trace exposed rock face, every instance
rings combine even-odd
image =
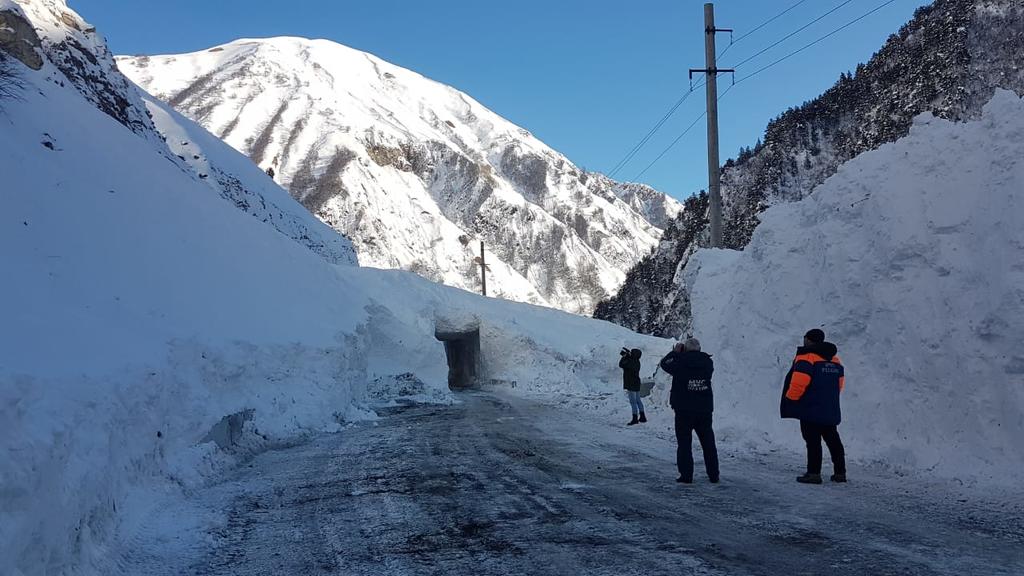
[[[599,175],[586,173],[527,132],[500,117],[462,93],[369,55],[328,41],[291,38],[242,40],[191,55],[119,57],[119,64],[137,82],[274,173],[291,193],[325,222],[353,239],[363,265],[414,270],[425,277],[478,292],[481,272],[474,262],[481,239],[487,244],[489,294],[585,313],[619,287],[626,270],[655,246],[665,224],[680,211],[680,204],[649,187],[621,184]]]
[[[1019,0],[937,0],[933,5],[918,9],[913,20],[901,28],[875,55],[852,74],[843,74],[836,85],[814,100],[789,110],[768,124],[763,140],[725,163],[722,172],[726,246],[737,249],[745,248],[763,210],[776,203],[802,199],[852,157],[907,135],[914,116],[929,111],[942,118],[958,120],[978,117],[997,87],[1024,93],[1024,4]],[[674,293],[687,290],[679,272],[695,249],[707,238],[705,233],[692,234],[685,246],[669,239],[669,232],[652,259],[645,259],[630,274],[618,295],[600,304],[594,316],[653,334],[675,336],[689,324],[684,295]],[[656,286],[665,292],[641,297],[647,286]],[[688,214],[677,217],[676,228],[687,228]]]
[[[25,19],[21,14],[11,10],[0,11],[0,49],[30,68],[34,70],[40,70],[43,64],[43,60],[40,54],[41,42],[33,27]]]

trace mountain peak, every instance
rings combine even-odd
[[[509,122],[464,93],[372,55],[328,40],[279,37],[240,40],[191,54],[117,58],[126,75],[251,158],[329,225],[353,239],[362,265],[413,270],[431,279],[474,291],[480,289],[480,272],[474,261],[481,239],[487,245],[490,294],[586,313],[619,286],[626,270],[657,243],[663,225],[681,209],[679,203],[652,189],[625,188],[603,176],[585,172],[523,128]]]

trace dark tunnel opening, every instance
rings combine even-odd
[[[477,385],[478,381],[480,357],[480,340],[479,327],[465,330],[435,330],[435,337],[444,343],[445,352],[448,366],[448,386],[453,390],[473,388]]]

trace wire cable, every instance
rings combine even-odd
[[[897,0],[888,0],[869,11],[839,27],[807,44],[749,74],[735,81],[736,85],[769,69],[832,36],[875,13],[896,1]]]
[[[887,0],[874,8],[837,28],[747,75],[736,80],[717,97],[717,101],[721,101],[735,86],[767,70],[848,28],[893,3],[897,0]],[[637,181],[651,168],[659,161],[695,127],[697,123],[707,115],[706,111],[700,115],[632,180]],[[743,64],[763,53],[799,32],[853,1],[847,0],[825,14],[783,38],[783,39],[734,66],[734,68]],[[691,89],[687,96],[695,90],[707,83],[705,82],[696,87]],[[652,131],[649,135],[654,135]]]
[[[632,181],[636,182],[652,167],[674,147],[699,121],[707,115],[706,111],[702,113],[652,161],[639,173],[634,177]]]
[[[624,169],[680,107],[692,93],[705,85],[707,81],[703,81],[695,87],[691,86],[690,90],[678,99],[658,121],[641,139],[607,174],[609,178],[613,178]],[[764,21],[729,44],[722,53],[723,54],[734,44],[748,37],[806,2],[808,0],[799,0],[783,11]],[[745,62],[763,53],[822,19],[840,8],[854,0],[846,0],[822,16],[790,34],[779,41],[744,61]]]
[[[689,97],[695,91],[702,87],[705,83],[699,83],[696,87],[692,87],[676,101],[662,117],[645,135],[615,166],[608,174],[608,178],[612,178],[624,168],[636,155]]]
[[[806,2],[808,0],[798,0],[797,2],[786,9],[758,25],[752,29],[733,40],[730,43],[717,57],[719,58],[725,54],[734,44],[738,43],[791,11]]]
[[[700,120],[706,117],[707,113],[706,111],[702,113],[651,162],[632,180],[637,181],[641,177],[663,157],[688,133],[693,129]],[[735,84],[732,84],[718,96],[717,101],[719,101],[732,89]]]
[[[737,68],[747,63],[772,49],[806,29],[854,1],[855,0],[845,0],[839,4],[820,16],[797,29],[761,50],[745,59],[730,67],[731,68]]]

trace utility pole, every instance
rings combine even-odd
[[[482,295],[485,296],[487,295],[486,277],[487,265],[486,267],[485,254],[484,242],[482,239],[480,242],[480,261],[481,271],[482,291]]]
[[[480,267],[481,271],[482,293],[483,296],[487,296],[486,272],[490,270],[485,261],[485,248],[484,241],[480,240],[480,256],[475,258],[474,260]]]
[[[717,73],[722,72],[734,72],[733,69],[716,69],[716,32],[732,32],[731,29],[715,28],[713,3],[705,3],[704,8],[706,69],[689,69],[689,75],[691,80],[695,72],[706,74],[707,125],[708,139],[708,160],[710,207],[711,246],[717,248],[722,247],[722,202],[720,190],[720,171],[718,129],[718,110]]]

